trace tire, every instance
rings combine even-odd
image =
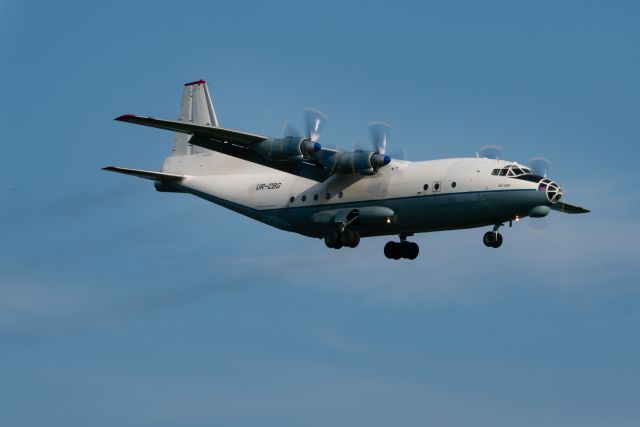
[[[402,247],[400,243],[393,242],[393,248],[392,259],[397,260],[401,259],[402,257]]]
[[[494,248],[498,248],[502,245],[503,241],[503,238],[501,234],[499,233],[497,233],[497,237],[492,247]]]
[[[348,247],[355,248],[359,245],[360,241],[360,236],[358,232],[354,231],[353,233],[354,233],[353,239],[350,246]]]
[[[406,258],[413,260],[417,258],[419,254],[419,247],[417,243],[413,242],[409,243],[408,244],[410,249],[409,252],[408,256]]]
[[[340,235],[340,241],[342,245],[347,247],[354,248],[358,246],[360,239],[359,233],[349,229],[345,229]]]
[[[495,241],[494,233],[492,232],[488,232],[484,234],[483,239],[483,243],[488,247],[493,247],[494,244],[496,240]]]
[[[335,230],[333,230],[325,237],[324,242],[325,240],[325,245],[329,248],[338,249],[342,247],[342,243],[340,241],[340,234]]]
[[[398,243],[392,241],[388,241],[390,242],[387,242],[384,248],[384,252],[385,256],[389,259],[396,259],[396,260],[400,258]]]

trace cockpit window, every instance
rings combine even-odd
[[[524,167],[520,167],[515,164],[509,165],[501,169],[495,169],[492,171],[492,175],[506,176],[513,177],[518,177],[524,175],[532,175],[535,173],[531,169]]]

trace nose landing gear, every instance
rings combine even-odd
[[[498,248],[502,245],[503,241],[503,237],[498,231],[499,227],[503,224],[498,224],[494,226],[493,231],[488,232],[484,234],[483,238],[483,242],[487,247]]]
[[[397,260],[403,258],[412,260],[418,257],[419,251],[419,247],[416,243],[407,241],[406,238],[409,236],[405,234],[400,234],[400,242],[388,241],[384,248],[384,253],[387,258]]]

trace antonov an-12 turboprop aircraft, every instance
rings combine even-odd
[[[545,161],[534,162],[531,167],[482,155],[470,158],[456,158],[415,162],[393,159],[385,153],[389,127],[382,123],[369,124],[374,150],[345,151],[323,147],[317,140],[325,117],[316,110],[305,110],[306,133],[301,135],[290,129],[283,137],[275,138],[220,127],[214,110],[206,83],[201,80],[185,84],[179,119],[175,121],[126,114],[115,119],[176,132],[172,155],[166,158],[160,172],[124,168],[111,166],[103,169],[153,180],[158,191],[192,194],[277,228],[324,240],[327,248],[357,247],[362,236],[399,235],[399,241],[389,241],[384,248],[385,257],[395,259],[415,259],[419,252],[418,244],[406,240],[416,233],[489,226],[494,228],[483,235],[486,247],[499,248],[504,240],[498,230],[500,226],[527,216],[537,218],[546,216],[552,210],[569,213],[585,213],[589,210],[561,202],[562,188],[546,176]]]

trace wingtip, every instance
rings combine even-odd
[[[202,84],[206,84],[206,81],[201,79],[196,81],[185,83],[184,86],[189,86]]]
[[[114,120],[119,121],[126,121],[133,118],[137,117],[136,115],[132,114],[125,114],[115,118]]]

